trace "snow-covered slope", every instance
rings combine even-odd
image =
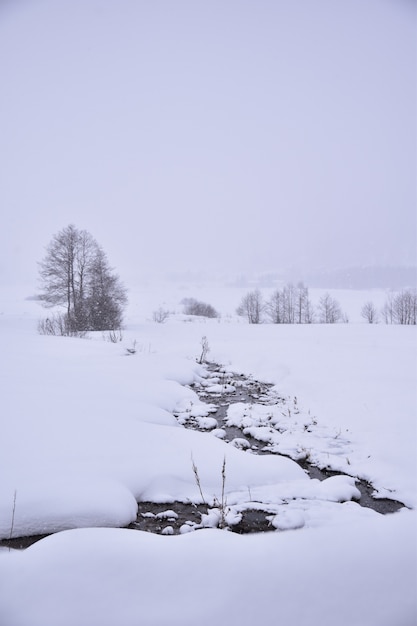
[[[204,379],[205,369],[196,363],[202,336],[208,337],[210,357],[227,367],[274,383],[280,393],[296,399],[304,414],[314,415],[317,427],[308,443],[321,459],[327,453],[320,443],[334,439],[332,463],[348,464],[350,473],[370,478],[381,496],[391,495],[413,508],[416,503],[415,468],[416,424],[416,328],[379,325],[250,326],[231,317],[210,321],[173,316],[164,324],[156,324],[132,315],[121,342],[114,344],[97,334],[88,340],[38,336],[34,303],[26,302],[23,310],[6,310],[0,319],[1,427],[3,445],[0,460],[0,536],[53,532],[77,527],[43,540],[22,553],[3,549],[0,553],[0,622],[8,626],[137,624],[252,623],[255,618],[269,624],[279,619],[300,624],[411,625],[415,619],[415,600],[412,591],[416,581],[416,513],[410,510],[383,517],[352,502],[338,503],[354,494],[348,478],[320,488],[291,459],[252,455],[232,447],[208,433],[193,432],[179,426],[172,413],[191,410],[203,415],[208,409],[187,385]],[[226,531],[204,530],[178,537],[157,537],[136,531],[96,528],[126,525],[135,518],[137,498],[165,502],[176,499],[200,501],[191,462],[197,465],[204,491],[210,496],[220,494],[222,461],[227,456],[226,494],[233,505],[250,494],[260,494],[272,504],[282,502],[283,494],[304,503],[304,529],[243,538]],[[127,350],[136,340],[136,353],[128,356]]]

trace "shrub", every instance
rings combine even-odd
[[[205,317],[210,318],[219,318],[219,313],[211,305],[197,300],[193,298],[187,298],[182,301],[182,303],[184,306],[184,313],[187,315],[192,315]]]
[[[43,335],[79,337],[80,338],[85,337],[88,331],[82,330],[77,330],[71,322],[70,317],[65,313],[55,313],[48,317],[40,320],[38,323],[38,332]]]
[[[168,318],[170,314],[170,312],[162,307],[159,307],[158,309],[153,312],[152,317],[154,322],[159,323],[164,323]]]

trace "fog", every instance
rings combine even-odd
[[[209,0],[100,0],[22,1],[0,3],[0,57],[1,79],[0,120],[0,198],[2,217],[0,240],[0,285],[17,282],[36,285],[37,266],[52,235],[70,223],[91,232],[127,284],[147,275],[192,272],[216,274],[372,266],[416,264],[416,4],[410,0]]]

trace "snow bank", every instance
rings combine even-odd
[[[416,594],[415,512],[404,512],[385,518],[381,517],[349,526],[241,537],[224,531],[206,530],[175,537],[156,536],[136,531],[109,529],[90,529],[67,531],[42,540],[22,553],[0,551],[0,578],[3,582],[0,602],[0,622],[9,626],[121,626],[210,625],[235,623],[241,625],[291,623],[303,626],[314,624],[348,626],[412,626],[416,619]]]

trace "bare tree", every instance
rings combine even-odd
[[[335,298],[331,297],[329,293],[326,293],[320,298],[318,307],[319,313],[319,318],[321,323],[336,323],[342,319],[342,312],[339,304]]]
[[[304,303],[304,323],[307,324],[311,324],[315,322],[316,315],[315,314],[315,309],[310,299],[307,297]]]
[[[372,301],[367,301],[363,306],[361,312],[361,316],[365,319],[366,319],[368,323],[372,324],[373,323],[378,323],[378,314],[377,310],[375,306]]]
[[[389,292],[387,295],[386,300],[382,309],[382,314],[384,318],[384,320],[386,324],[390,324],[394,323],[394,296],[393,292]]]
[[[40,264],[40,275],[43,291],[44,292],[39,295],[45,306],[52,307],[58,305],[65,305],[69,315],[74,306],[75,298],[75,263],[78,233],[74,226],[70,225],[54,236],[47,249],[47,254],[44,260]]]
[[[45,307],[64,306],[66,310],[64,325],[74,331],[101,330],[117,329],[121,327],[124,308],[127,302],[126,291],[119,278],[109,266],[106,256],[92,236],[86,231],[80,231],[74,225],[69,225],[53,237],[47,249],[46,256],[40,264],[41,293],[40,298]]]
[[[265,305],[265,311],[272,323],[279,324],[284,322],[284,313],[283,308],[284,300],[282,292],[278,289],[274,291],[269,300]]]
[[[264,308],[262,296],[261,292],[259,290],[255,290],[250,292],[243,297],[239,306],[237,309],[237,314],[239,315],[246,316],[250,324],[259,324],[261,321],[262,312]]]
[[[284,323],[293,324],[296,320],[296,316],[297,300],[296,289],[292,283],[288,283],[283,289],[282,293],[283,297],[283,313]]]
[[[300,324],[305,323],[312,323],[314,318],[314,309],[309,297],[308,287],[305,286],[303,282],[297,283],[296,292],[296,323]]]

